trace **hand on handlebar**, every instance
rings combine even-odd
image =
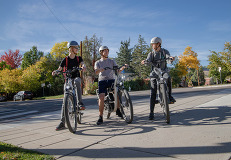
[[[59,70],[55,70],[52,72],[52,76],[58,75],[60,72]]]
[[[148,62],[146,60],[142,60],[141,63],[142,64],[146,64]]]

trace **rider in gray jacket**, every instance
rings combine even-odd
[[[151,43],[153,51],[148,54],[147,59],[142,61],[141,63],[143,64],[148,63],[153,64],[152,68],[152,72],[150,73],[150,77],[152,77],[150,80],[151,85],[150,104],[150,112],[149,119],[152,120],[154,119],[154,109],[156,101],[157,83],[156,78],[158,77],[153,70],[154,67],[161,68],[161,70],[166,71],[163,76],[167,79],[167,83],[169,90],[169,94],[170,102],[172,103],[176,102],[174,98],[172,97],[171,92],[172,88],[171,87],[171,78],[168,73],[167,70],[167,61],[157,62],[156,61],[165,59],[166,58],[171,58],[172,60],[172,62],[175,58],[170,56],[170,55],[169,51],[163,48],[161,48],[162,41],[161,38],[157,37],[155,37],[151,39]]]

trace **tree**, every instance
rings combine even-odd
[[[186,76],[186,80],[190,82],[191,84],[191,78],[190,74],[188,75],[187,75],[191,69],[196,69],[198,74],[198,72],[200,65],[198,58],[197,60],[197,56],[198,56],[196,52],[192,51],[192,47],[187,46],[185,49],[182,56],[181,54],[179,57],[179,68],[183,74],[183,76]],[[198,79],[198,85],[199,83],[199,77]]]
[[[21,76],[22,78],[22,73],[21,69],[11,69],[13,70],[6,69],[2,69],[4,70],[0,71],[0,86],[2,91],[8,93],[8,94],[13,93],[14,93],[21,90],[22,88],[22,84],[23,82]]]
[[[123,65],[124,64],[128,64],[130,67],[131,59],[132,61],[132,56],[131,51],[132,53],[132,48],[129,48],[130,44],[130,37],[129,40],[123,41],[121,41],[121,45],[119,51],[118,53],[117,51],[117,56],[116,61],[119,66]]]
[[[19,50],[17,50],[14,52],[11,50],[9,50],[9,53],[6,53],[5,51],[5,55],[2,55],[0,59],[0,61],[5,61],[7,65],[10,65],[12,69],[18,68],[21,64],[22,59],[22,55],[19,54]]]
[[[131,64],[132,68],[134,71],[136,76],[138,76],[140,78],[147,78],[150,73],[152,67],[143,65],[141,63],[142,60],[146,59],[148,54],[151,50],[151,49],[146,43],[142,37],[143,36],[139,35],[138,42],[137,46],[136,44],[132,53],[132,60]]]
[[[171,68],[170,69],[169,74],[170,74],[172,82],[172,86],[174,87],[178,87],[179,82],[180,83],[183,76],[183,72],[181,71],[185,71],[181,68],[180,67],[182,66],[179,66],[179,60],[177,57],[174,62],[171,64],[175,67]]]
[[[222,52],[209,51],[212,53],[208,58],[209,58],[209,63],[208,67],[209,71],[209,76],[213,77],[220,80],[220,73],[218,69],[220,66],[221,68],[221,80],[224,81],[227,76],[231,75],[231,46],[230,42],[226,42],[224,46],[224,51]]]
[[[67,43],[69,42],[65,41],[67,42],[55,43],[55,44],[52,48],[50,53],[54,59],[60,62],[61,60],[67,56],[68,56],[69,52],[68,48],[67,47]]]
[[[41,86],[40,78],[41,76],[40,69],[35,65],[31,65],[28,67],[24,70],[23,69],[22,78],[23,83],[22,85],[24,90],[29,90],[33,92],[36,92]]]
[[[30,51],[24,53],[23,59],[21,67],[23,68],[21,69],[25,69],[31,65],[35,64],[36,62],[40,60],[41,56],[42,58],[44,54],[42,51],[38,51],[36,46],[33,46],[31,50],[30,48]]]
[[[12,69],[10,65],[6,64],[6,62],[5,61],[1,61],[0,64],[0,70],[2,70],[6,68],[8,69]]]

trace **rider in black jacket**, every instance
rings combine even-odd
[[[167,70],[167,61],[157,62],[156,61],[165,59],[166,58],[171,58],[172,60],[172,62],[175,58],[170,56],[170,55],[169,51],[163,48],[161,48],[162,41],[161,38],[157,37],[153,37],[155,38],[152,38],[150,43],[151,43],[153,51],[148,54],[147,59],[142,61],[141,63],[143,64],[147,63],[151,63],[153,64],[152,68],[152,72],[150,74],[151,77],[157,77],[157,76],[153,70],[154,67],[161,68],[161,70],[167,71],[166,72],[164,75],[164,76],[167,80],[167,84],[169,89],[169,94],[170,102],[172,103],[176,102],[174,98],[172,97],[171,92],[172,89],[171,84],[171,78],[168,73]],[[156,78],[151,78],[150,81],[151,85],[150,104],[150,110],[149,119],[152,120],[154,119],[154,109],[156,101],[157,83]]]

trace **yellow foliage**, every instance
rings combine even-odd
[[[66,57],[69,53],[67,46],[67,43],[69,42],[63,42],[59,43],[55,43],[55,44],[52,48],[50,53],[54,59],[62,61],[61,60]]]
[[[192,52],[192,47],[187,46],[185,49],[185,52],[184,50],[183,55],[180,55],[179,58],[179,65],[182,70],[184,74],[182,75],[186,75],[188,73],[188,69],[194,69],[198,70],[200,65],[199,60],[197,58],[198,54],[193,51]]]
[[[22,89],[22,82],[23,84],[22,77],[22,70],[20,69],[15,69],[11,70],[7,69],[3,69],[5,70],[0,71],[0,82],[1,90],[7,93],[11,93],[16,92]]]
[[[35,91],[41,86],[41,84],[40,79],[41,75],[39,67],[36,66],[36,65],[32,65],[25,70],[23,70],[22,79],[24,83],[23,84],[23,85],[26,90]]]

